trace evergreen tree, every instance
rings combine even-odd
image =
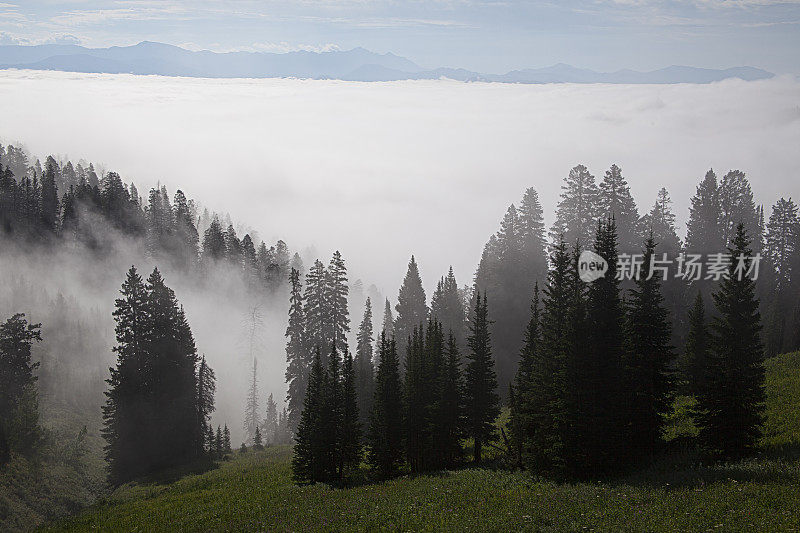
[[[45,166],[45,171],[42,177],[41,190],[41,210],[42,222],[45,229],[49,231],[54,232],[58,229],[57,225],[59,208],[57,180],[59,172],[58,165],[52,156],[48,156]]]
[[[514,446],[518,451],[519,459],[527,469],[537,472],[577,471],[585,464],[586,432],[587,421],[582,412],[586,401],[578,395],[587,395],[587,384],[582,380],[585,363],[576,358],[586,352],[578,347],[581,336],[585,336],[582,326],[584,318],[582,314],[583,288],[575,277],[575,267],[565,242],[561,240],[553,251],[552,266],[544,292],[543,309],[539,311],[538,292],[535,287],[530,320],[527,328],[514,390],[516,409],[513,414],[516,431]]]
[[[146,282],[148,333],[147,337],[148,365],[153,373],[148,376],[148,389],[146,395],[152,400],[149,445],[151,449],[150,467],[154,472],[202,456],[201,429],[197,424],[196,372],[198,361],[196,346],[183,309],[179,304],[173,291],[165,283],[158,269],[154,269]]]
[[[289,318],[286,333],[287,340],[286,349],[287,367],[285,376],[288,387],[287,395],[289,423],[290,430],[295,431],[299,422],[306,390],[308,386],[308,373],[311,361],[311,352],[307,346],[305,324],[305,313],[303,303],[302,289],[298,270],[292,268],[290,276],[290,297]]]
[[[383,318],[382,327],[381,331],[389,338],[394,338],[394,321],[390,303],[387,297],[385,301],[384,312]]]
[[[532,187],[527,189],[523,196],[518,210],[522,249],[522,253],[525,263],[525,270],[526,286],[532,286],[541,278],[547,277],[547,244],[545,236],[545,230],[543,210],[537,191]]]
[[[614,218],[619,232],[618,238],[619,248],[627,253],[631,253],[638,249],[639,233],[639,217],[636,205],[627,182],[623,176],[620,168],[616,165],[612,165],[610,169],[606,172],[604,178],[599,187],[598,202],[599,210],[603,217]]]
[[[288,419],[286,407],[285,406],[279,416],[278,427],[279,434],[278,432],[277,444],[281,444],[284,445],[289,443],[291,436],[291,432],[288,425]]]
[[[452,467],[460,460],[462,451],[461,440],[464,425],[463,392],[463,381],[460,368],[461,356],[455,337],[451,331],[448,336],[444,364],[437,393],[436,414],[434,427],[436,446],[440,454],[438,461],[441,466]]]
[[[590,468],[604,470],[614,465],[623,457],[626,445],[624,441],[625,427],[626,376],[623,365],[624,325],[624,312],[617,273],[618,251],[616,222],[611,218],[599,224],[594,251],[608,262],[608,270],[604,276],[588,285],[587,316],[589,327],[587,334],[588,348],[585,369],[589,382],[585,384],[588,396],[584,413],[589,421],[586,438],[587,447],[586,456]]]
[[[642,218],[641,228],[644,233],[640,240],[645,241],[651,233],[656,246],[653,256],[658,260],[662,259],[665,253],[668,260],[675,260],[681,251],[681,242],[677,234],[674,214],[671,207],[672,201],[666,188],[661,188],[658,193],[658,197],[651,211]],[[665,307],[669,313],[673,324],[672,341],[676,343],[681,343],[686,329],[685,323],[686,305],[686,285],[684,281],[673,276],[668,276],[662,279],[661,288]]]
[[[202,406],[200,392],[203,387],[198,382],[198,359],[193,337],[183,309],[179,305],[173,291],[166,284],[156,268],[144,284],[135,269],[131,268],[122,287],[121,296],[115,303],[117,365],[111,371],[104,414],[103,435],[107,442],[106,455],[109,465],[109,480],[115,484],[195,459],[204,453],[204,421],[212,403],[208,398]],[[207,388],[204,394],[213,394]]]
[[[271,256],[263,240],[260,244],[256,253],[256,261],[259,279],[263,283],[265,287],[269,287],[268,281],[271,262]],[[298,272],[302,272],[302,268],[297,268]]]
[[[165,189],[163,190],[156,187],[151,189],[149,193],[148,204],[145,211],[146,215],[146,250],[149,257],[158,258],[164,253],[172,252],[171,247],[173,239],[174,225],[173,213]]]
[[[220,426],[218,426],[215,437],[215,443],[214,447],[215,451],[215,456],[218,458],[222,458],[225,452],[224,450],[223,437],[222,430]]]
[[[174,197],[173,204],[173,216],[175,227],[175,235],[177,243],[177,247],[175,251],[175,258],[178,264],[181,268],[188,269],[194,268],[197,262],[199,250],[199,235],[194,223],[190,207],[185,195],[181,190],[177,190]]]
[[[213,261],[218,261],[224,258],[226,253],[226,249],[225,236],[218,218],[215,215],[208,228],[204,232],[202,256],[203,261],[206,266],[212,264]]]
[[[204,449],[209,458],[213,459],[217,457],[218,453],[218,450],[216,446],[216,439],[213,428],[210,424],[205,431],[204,436]]]
[[[335,343],[337,350],[344,352],[347,348],[347,335],[350,330],[350,322],[347,301],[349,290],[347,279],[347,273],[344,261],[339,251],[335,251],[328,267],[326,279],[325,294],[325,301],[327,305],[328,320],[331,330],[331,336],[328,340]]]
[[[626,368],[625,374],[628,379],[629,397],[627,404],[629,430],[628,445],[634,458],[652,457],[659,445],[665,417],[671,405],[673,381],[669,366],[672,360],[672,351],[669,345],[671,333],[668,313],[663,304],[660,275],[650,268],[656,246],[652,233],[645,243],[641,273],[630,292],[627,314],[628,342],[625,364]]]
[[[537,281],[546,276],[547,270],[543,219],[537,193],[532,189],[528,189],[523,197],[519,211],[513,204],[509,207],[501,223],[500,229],[487,246],[476,276],[476,289],[493,295],[493,320],[490,330],[494,343],[493,349],[498,379],[502,391],[507,390],[507,385],[513,378],[518,363],[519,341],[524,333],[527,309],[529,305],[528,297]]]
[[[62,236],[74,239],[78,236],[78,214],[75,195],[72,186],[70,189],[62,198],[61,205],[61,210],[60,227]]]
[[[343,402],[341,359],[336,346],[332,343],[331,352],[328,358],[328,367],[326,377],[323,383],[322,422],[322,438],[324,453],[322,457],[322,461],[324,476],[323,480],[329,482],[341,480],[343,464],[342,455],[344,436],[342,424],[343,418]]]
[[[760,252],[762,235],[759,226],[759,214],[755,204],[751,186],[744,173],[738,170],[731,170],[723,176],[718,191],[721,211],[720,226],[722,234],[722,245],[730,246],[735,235],[739,224],[743,224],[746,232],[756,245],[756,252]]]
[[[668,253],[671,256],[679,251],[681,247],[681,243],[676,231],[676,225],[675,221],[676,217],[671,208],[672,201],[666,188],[662,187],[658,192],[658,197],[650,212],[642,217],[641,228],[643,231],[642,240],[646,240],[651,233],[659,251]]]
[[[197,378],[197,415],[199,422],[198,426],[201,438],[206,435],[211,428],[210,422],[211,414],[215,408],[214,397],[216,389],[216,381],[214,371],[208,365],[203,355],[198,369]]]
[[[100,201],[102,213],[112,226],[128,234],[140,234],[145,228],[141,212],[138,205],[131,202],[130,194],[118,174],[114,172],[108,172],[100,184]]]
[[[429,404],[426,395],[428,391],[428,380],[430,376],[426,373],[424,332],[421,325],[414,328],[408,342],[406,349],[404,385],[405,389],[404,397],[405,401],[405,431],[406,457],[412,472],[420,472],[426,468],[425,460],[430,444],[430,431]]]
[[[567,242],[580,242],[586,246],[593,241],[596,221],[600,216],[599,198],[598,200],[599,191],[594,178],[585,166],[578,165],[572,169],[562,185],[562,190],[556,212],[556,220],[550,232],[552,242],[557,244],[562,238]]]
[[[446,465],[446,451],[443,447],[444,441],[438,437],[441,430],[440,407],[445,365],[445,341],[441,323],[434,318],[429,318],[425,333],[422,365],[423,371],[423,397],[427,422],[425,437],[427,442],[425,446],[423,463],[426,470],[442,468]]]
[[[491,282],[478,290],[491,291],[494,298],[493,322],[489,329],[495,342],[494,350],[500,384],[505,386],[510,382],[517,364],[519,345],[519,339],[524,331],[525,313],[528,303],[525,295],[529,294],[535,281],[524,278],[529,263],[522,253],[522,237],[519,218],[515,207],[511,204],[502,222],[500,230],[497,234],[498,259]]]
[[[358,401],[359,422],[362,428],[367,427],[374,397],[373,330],[371,301],[369,296],[366,300],[363,318],[359,326],[357,337],[357,347],[354,365],[355,371],[355,384]]]
[[[458,285],[451,265],[446,276],[440,279],[431,300],[431,316],[441,323],[444,331],[452,332],[457,343],[462,346],[465,345],[466,331],[466,314]]]
[[[261,432],[259,427],[256,426],[253,438],[253,448],[256,450],[263,450],[263,441]]]
[[[77,186],[78,182],[76,173],[71,161],[67,161],[63,167],[61,171],[61,177],[63,185],[62,189],[67,189],[71,187]]]
[[[691,200],[685,245],[686,256],[699,255],[705,258],[708,254],[719,253],[725,249],[725,243],[722,228],[722,211],[720,201],[720,193],[716,175],[711,168],[697,187],[696,192]],[[694,292],[700,291],[707,298],[714,284],[711,280],[689,280]]]
[[[540,337],[540,310],[538,285],[536,285],[531,306],[531,315],[526,331],[517,374],[510,390],[509,401],[511,408],[511,437],[514,460],[518,465],[526,464],[531,470],[541,468],[545,462],[544,456],[547,451],[543,443],[536,445],[535,439],[546,434],[548,429],[553,430],[544,423],[543,417],[549,413],[547,407],[548,394],[552,394],[551,376],[545,372],[545,361],[541,358]],[[556,275],[559,263],[554,260],[554,269],[549,276],[551,280]],[[555,251],[565,253],[563,241]],[[533,458],[534,453],[541,454],[541,458]]]
[[[11,170],[7,167],[3,171],[2,159],[0,159],[0,229],[7,234],[9,234],[16,230],[16,227],[19,222],[28,218],[27,213],[27,201],[28,195],[22,182],[19,188],[23,191],[18,191],[17,183]],[[26,199],[21,202],[22,206],[18,206],[18,197],[21,195]]]
[[[763,348],[760,338],[761,323],[755,291],[755,282],[747,274],[747,269],[751,266],[753,255],[744,223],[739,223],[729,251],[733,259],[729,268],[728,277],[723,279],[713,296],[718,315],[714,318],[711,329],[712,333],[711,354],[698,393],[699,420],[701,428],[701,438],[711,452],[727,457],[737,457],[752,449],[760,436],[760,427],[763,421],[764,386]]]
[[[0,467],[9,460],[10,451],[29,452],[40,438],[38,423],[38,408],[35,385],[37,378],[33,373],[40,365],[31,361],[31,346],[34,341],[41,341],[41,324],[28,324],[24,314],[17,313],[0,325]]]
[[[327,300],[328,295],[327,286],[327,275],[324,265],[317,259],[306,276],[306,285],[303,295],[306,336],[310,347],[319,349],[326,348],[333,342],[332,328],[329,321],[329,306]]]
[[[105,457],[108,464],[109,480],[112,484],[121,483],[144,472],[145,468],[140,463],[139,451],[144,447],[145,433],[141,430],[145,423],[147,366],[147,293],[143,280],[134,267],[131,267],[122,286],[121,295],[115,302],[114,318],[116,322],[115,330],[117,343],[113,350],[117,355],[116,367],[110,369],[109,388],[106,392],[106,402],[103,408],[104,427],[103,436],[106,441]]]
[[[710,347],[710,336],[705,316],[705,307],[702,295],[699,291],[688,316],[689,329],[683,355],[679,361],[679,368],[684,392],[695,397],[702,391],[706,369],[710,367],[709,353]]]
[[[227,229],[224,234],[225,250],[225,256],[228,262],[236,269],[242,269],[243,265],[242,250],[242,244],[232,224],[229,224]]]
[[[278,431],[278,416],[277,405],[273,398],[272,392],[270,394],[267,401],[266,415],[264,422],[264,430],[263,435],[268,445],[275,444]]]
[[[392,477],[397,471],[402,462],[403,455],[402,390],[400,379],[399,362],[394,338],[388,339],[385,330],[380,336],[375,392],[368,436],[368,460],[372,468],[384,479]]]
[[[767,226],[765,255],[770,268],[768,272],[772,276],[765,285],[772,289],[765,294],[769,299],[765,315],[765,349],[768,356],[791,351],[800,347],[800,219],[797,206],[791,199],[781,198],[773,207]]]
[[[311,483],[325,480],[324,454],[327,450],[324,434],[323,404],[324,400],[326,375],[322,363],[319,349],[317,346],[309,376],[308,387],[304,399],[303,408],[295,437],[294,455],[292,461],[292,467],[293,479],[298,483]]]
[[[394,326],[394,333],[398,347],[401,352],[405,350],[408,339],[412,334],[414,328],[426,321],[428,311],[426,303],[426,298],[416,260],[412,254],[403,283],[399,291],[398,302],[395,308],[397,314]]]
[[[100,183],[99,184],[99,179],[97,174],[94,168],[93,164],[90,163],[87,172],[87,181],[90,186],[94,188],[98,188]]]
[[[272,282],[273,288],[276,289],[284,285],[288,277],[290,265],[290,255],[287,244],[282,240],[278,240],[276,244],[273,258],[274,268],[273,270],[274,274]]]
[[[356,385],[356,377],[353,358],[349,352],[345,352],[342,371],[342,391],[341,444],[339,474],[340,479],[345,479],[350,472],[358,469],[362,459],[361,425],[359,413]]]
[[[232,453],[231,441],[230,432],[226,423],[223,430],[223,439],[224,453],[228,454]]]
[[[260,286],[260,280],[257,256],[253,241],[249,234],[246,234],[243,238],[241,243],[242,255],[242,263],[245,283],[251,288],[255,288]]]
[[[775,282],[775,290],[780,291],[789,289],[791,283],[800,273],[793,272],[793,268],[797,266],[794,259],[799,251],[797,247],[800,242],[800,219],[798,215],[798,208],[791,198],[787,200],[781,197],[774,206],[767,225],[766,248],[766,256],[777,274]]]
[[[492,441],[495,436],[495,421],[499,413],[499,398],[496,392],[497,384],[494,368],[489,331],[488,307],[485,294],[483,298],[477,294],[474,315],[470,328],[468,361],[465,373],[466,422],[468,435],[474,439],[474,459],[477,464],[481,462],[483,445]]]

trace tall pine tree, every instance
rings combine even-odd
[[[593,240],[596,222],[600,215],[598,200],[599,190],[595,182],[595,178],[584,165],[578,165],[570,171],[561,188],[562,190],[556,212],[556,220],[551,230],[550,235],[552,242],[556,245],[562,238],[568,243],[581,242],[583,246],[588,246]]]
[[[312,361],[310,348],[307,343],[306,334],[304,303],[299,271],[293,268],[290,275],[290,302],[288,323],[285,335],[287,337],[286,352],[287,366],[285,377],[287,383],[288,423],[291,430],[295,431],[299,422],[304,403],[305,394],[308,387],[308,374]]]
[[[469,351],[467,355],[468,361],[465,372],[465,401],[467,434],[474,440],[474,462],[481,463],[483,446],[495,438],[495,421],[499,413],[499,397],[496,391],[497,383],[491,349],[487,299],[478,293],[468,340]]]
[[[665,416],[671,405],[673,378],[671,373],[672,351],[669,344],[671,333],[668,312],[664,307],[661,292],[662,276],[651,268],[651,259],[654,255],[656,246],[652,233],[645,243],[641,273],[635,281],[635,287],[631,289],[627,312],[628,343],[625,363],[629,389],[629,399],[626,406],[630,415],[628,419],[629,429],[628,445],[634,458],[652,457],[659,447]]]
[[[354,365],[356,393],[358,400],[359,421],[363,429],[367,427],[374,397],[373,330],[371,301],[368,296],[365,302],[364,315],[358,329],[356,354]]]
[[[384,331],[380,337],[375,392],[368,435],[368,461],[374,471],[382,478],[389,478],[396,474],[403,460],[402,384],[400,380],[399,361],[394,338],[389,339]]]
[[[409,338],[415,328],[426,321],[428,311],[426,303],[426,296],[422,284],[417,263],[413,254],[408,265],[408,269],[398,295],[398,302],[395,308],[397,314],[394,325],[394,333],[399,351],[404,353]]]
[[[323,367],[319,348],[317,346],[309,375],[308,386],[303,402],[303,408],[297,430],[295,434],[295,445],[293,450],[292,469],[293,479],[298,483],[312,483],[325,480],[326,469],[325,460],[326,448],[324,410],[326,373]]]
[[[713,296],[718,315],[711,324],[712,338],[710,359],[698,391],[699,420],[703,442],[713,453],[727,457],[741,456],[753,448],[760,436],[760,428],[763,421],[764,387],[763,347],[760,338],[761,325],[758,300],[755,295],[755,281],[746,273],[753,261],[753,254],[744,223],[739,223],[729,251],[733,258],[728,273]]]

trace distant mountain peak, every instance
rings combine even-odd
[[[359,46],[348,50],[329,50],[318,52],[304,50],[284,53],[254,52],[219,53],[206,50],[192,51],[173,45],[145,40],[133,45],[93,49],[75,45],[0,46],[0,68],[9,68],[84,72],[149,74],[176,76],[227,78],[237,77],[256,78],[288,77],[366,81],[386,81],[447,78],[468,82],[478,81],[512,83],[707,83],[729,78],[752,80],[771,78],[773,74],[754,67],[736,67],[725,69],[708,69],[675,65],[648,72],[624,69],[608,73],[579,68],[562,62],[548,67],[515,70],[499,75],[484,74],[460,68],[438,68],[426,70],[406,58],[390,52],[376,53]]]

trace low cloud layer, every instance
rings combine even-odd
[[[179,187],[202,203],[256,228],[265,240],[285,239],[294,250],[314,244],[323,260],[337,247],[348,261],[353,277],[376,283],[384,293],[395,297],[410,255],[416,253],[428,291],[452,263],[461,284],[470,281],[485,241],[496,228],[508,204],[518,201],[527,186],[539,190],[550,225],[562,180],[572,166],[583,162],[599,179],[612,162],[621,165],[642,213],[653,204],[658,188],[667,185],[682,223],[696,184],[710,166],[721,173],[735,167],[744,170],[752,180],[757,202],[770,206],[780,195],[800,198],[800,83],[791,77],[755,82],[732,80],[706,85],[639,86],[571,85],[509,85],[439,81],[383,83],[289,80],[214,80],[19,71],[0,72],[0,112],[3,143],[20,141],[39,157],[54,150],[63,157],[95,161],[131,180],[143,191],[160,181],[172,191]]]

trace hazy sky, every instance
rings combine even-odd
[[[0,43],[78,42],[89,46],[126,45],[149,39],[198,49],[283,51],[301,49],[319,50],[360,47],[404,55],[426,67],[451,66],[493,72],[565,62],[582,67],[609,70],[624,68],[651,69],[677,64],[718,68],[750,64],[780,73],[800,73],[800,0],[412,0],[223,0],[48,0],[0,3]]]
[[[736,79],[707,85],[522,85],[421,81],[382,83],[300,80],[209,80],[144,76],[0,71],[0,112],[3,142],[21,141],[37,156],[49,153],[101,163],[137,184],[142,195],[159,180],[172,194],[177,186],[211,209],[230,212],[234,218],[255,228],[267,240],[285,239],[292,249],[315,245],[324,261],[338,247],[349,264],[352,280],[359,276],[395,299],[410,255],[416,253],[428,293],[451,263],[461,284],[470,282],[486,239],[496,230],[509,203],[518,202],[527,186],[539,190],[550,226],[562,179],[578,163],[586,164],[598,179],[613,162],[621,166],[642,212],[654,203],[658,187],[668,186],[681,224],[687,218],[689,197],[710,166],[721,175],[731,168],[742,169],[751,179],[758,202],[771,206],[781,194],[800,199],[800,84],[793,77],[748,83]]]

